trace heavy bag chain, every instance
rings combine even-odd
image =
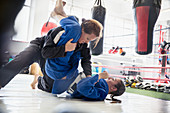
[[[98,3],[96,4],[101,6],[101,0],[96,0],[94,4],[95,6],[96,2]]]

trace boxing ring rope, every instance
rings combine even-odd
[[[165,81],[170,81],[170,79],[162,79],[152,78],[148,78],[142,77],[142,79],[147,80],[152,80]],[[126,76],[120,75],[109,74],[110,77],[117,77],[122,78],[126,78]]]
[[[103,58],[95,57],[95,59],[108,60],[110,63],[111,61],[120,63],[120,61],[111,59],[107,59]],[[141,63],[129,62],[122,62],[128,64],[132,64],[141,65]]]
[[[102,65],[92,64],[92,66],[97,67],[101,67],[109,69],[122,70],[127,71],[140,72],[144,72],[159,73],[159,74],[162,72],[152,71],[138,70],[124,69],[122,68],[135,68],[140,69],[138,68],[151,69],[167,69],[165,68],[170,69],[170,67],[138,67],[124,66],[110,66]],[[163,79],[151,78],[147,78],[141,77],[145,80],[151,80],[166,81],[170,81],[170,79]],[[122,78],[126,78],[127,77],[123,75],[119,75],[109,74],[109,76]],[[165,74],[170,75],[170,73],[165,72]]]
[[[134,58],[134,60],[137,59],[144,59],[144,57],[132,56],[133,57],[128,56],[130,57],[126,56],[114,56],[109,54],[108,56],[108,54],[104,54],[104,57],[103,55],[101,59],[101,57],[93,56],[93,58],[98,59],[104,60],[108,60],[110,62],[111,61],[121,63],[129,64],[138,65],[143,65],[141,63],[131,62],[127,62],[125,61],[121,62],[117,60],[112,59],[108,59],[106,58],[110,58],[110,56],[112,56],[117,58],[121,57],[119,58],[132,58],[130,59]],[[149,57],[162,56],[170,56],[170,54],[158,54],[154,55],[146,55]],[[106,55],[107,55],[107,56],[106,57]],[[146,58],[147,58],[147,57],[146,56]]]
[[[132,34],[119,35],[115,36],[105,36],[105,38],[111,38],[124,37],[128,36],[132,36],[136,35],[132,33]],[[157,29],[153,31],[156,32],[170,29],[170,27],[165,27],[167,28]]]
[[[117,56],[113,54],[104,54],[102,55],[106,55],[102,57],[110,57],[111,56],[118,57],[123,58],[121,57],[130,58],[134,58],[143,59],[144,57],[143,56]],[[145,56],[146,57],[145,58],[153,57],[160,56],[170,56],[170,54],[153,54],[149,55]],[[98,57],[94,56],[92,57],[96,58]]]
[[[115,67],[124,68],[143,68],[148,69],[152,68],[153,69],[170,69],[170,67],[138,67],[126,66],[117,66]]]
[[[156,73],[160,73],[162,72],[152,71],[139,70],[125,69],[121,69],[126,67],[121,66],[123,67],[120,66],[116,66],[118,67],[115,66],[115,67],[112,66],[100,65],[93,64],[92,66],[97,67],[101,67],[110,69],[121,70],[127,71],[140,72],[147,72]],[[165,68],[167,67],[153,67],[153,68],[154,69],[158,69]],[[143,68],[147,69],[152,68],[152,67],[145,67],[147,68],[143,67],[142,68]],[[132,67],[128,66],[125,68],[136,68],[134,67]],[[168,75],[170,75],[170,73],[165,73]],[[141,68],[140,67],[135,67],[137,68]],[[169,69],[170,69],[170,67],[167,68]]]

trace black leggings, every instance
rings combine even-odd
[[[51,93],[52,91],[54,80],[52,79],[48,76],[46,75],[48,74],[43,73],[44,75],[42,78],[41,75],[38,79],[38,88],[44,91]]]
[[[41,53],[41,49],[39,45],[35,44],[32,44],[23,51],[16,56],[12,61],[8,63],[3,67],[0,70],[0,86],[3,87],[9,83],[24,67],[27,67],[31,65],[32,63],[37,62],[39,63],[41,68],[42,68],[42,72],[44,72],[45,59],[42,58]]]

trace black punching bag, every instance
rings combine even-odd
[[[92,9],[92,18],[100,22],[103,26],[104,29],[104,24],[105,18],[106,9],[101,5],[101,0],[96,0],[95,3],[96,4],[97,2],[97,6],[94,6]],[[92,55],[98,55],[102,54],[103,50],[103,42],[104,30],[103,28],[103,34],[96,47],[94,49],[95,44],[95,40],[90,42],[90,49],[92,53]]]
[[[136,48],[136,53],[143,55],[148,54],[152,52],[153,38],[153,34],[154,26],[156,22],[160,12],[161,6],[161,0],[134,0],[133,7],[135,11],[135,15],[136,31],[136,45],[135,50]]]

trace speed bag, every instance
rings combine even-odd
[[[152,52],[153,38],[153,34],[154,26],[156,22],[160,12],[160,4],[154,4],[157,3],[153,1],[157,1],[155,0],[148,0],[151,1],[153,2],[147,2],[149,1],[147,0],[143,0],[142,2],[138,2],[134,7],[135,12],[135,16],[136,32],[136,44],[135,49],[136,53],[141,54],[139,55],[144,55],[148,54]],[[160,1],[160,0],[156,0],[158,1]],[[140,1],[142,0],[137,0]]]
[[[105,20],[106,9],[102,6],[94,6],[92,9],[92,18],[100,22],[103,26],[104,29],[104,22]],[[103,50],[103,42],[104,30],[103,28],[103,30],[102,37],[100,39],[97,45],[96,46],[95,48],[95,42],[96,40],[90,42],[90,49],[92,53],[92,55],[98,55],[102,54]]]

